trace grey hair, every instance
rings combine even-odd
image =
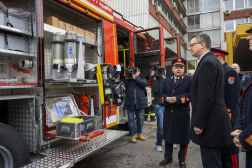
[[[206,47],[209,51],[211,48],[211,40],[209,36],[207,34],[203,33],[200,33],[195,36],[197,41],[200,42],[205,42],[206,46]]]

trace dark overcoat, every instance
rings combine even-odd
[[[147,107],[147,105],[145,93],[145,88],[148,84],[145,78],[136,77],[133,81],[133,79],[126,79],[124,80],[126,91],[125,109],[135,110],[134,109],[134,103],[135,99],[134,95],[134,91],[136,88],[136,109],[143,109]]]
[[[191,99],[192,107],[191,130],[191,140],[195,143],[201,146],[208,147],[222,147],[230,145],[233,141],[233,139],[230,135],[232,128],[229,116],[224,100],[224,88],[223,90],[224,82],[224,71],[222,66],[219,60],[214,55],[211,51],[204,55],[200,61],[196,70],[193,77]],[[200,135],[195,134],[194,127],[199,128],[204,130]]]
[[[190,110],[189,103],[191,100],[191,91],[192,77],[183,75],[179,80],[175,86],[174,83],[174,76],[169,77],[165,79],[163,86],[160,92],[160,96],[165,103],[165,108],[163,120],[163,139],[167,142],[173,144],[181,144],[185,145],[189,144],[190,140]],[[168,97],[173,97],[175,96],[177,100],[177,103],[171,104],[165,101],[167,96]]]
[[[240,115],[239,101],[240,91],[240,83],[239,76],[236,71],[232,68],[225,62],[222,66],[223,66],[224,70],[224,98],[227,109],[229,113],[230,121],[232,125],[232,128],[234,128],[234,125],[238,119]],[[221,152],[223,153],[230,154],[237,154],[239,153],[239,149],[233,142],[231,145],[224,147],[221,148]]]
[[[246,151],[248,153],[251,155],[252,153],[252,77],[251,75],[245,87],[245,89],[242,95],[242,99],[244,104],[243,113],[237,121],[235,127],[235,129],[239,129],[244,130],[240,133],[239,138],[240,142],[242,146]],[[251,162],[251,157],[250,160]]]
[[[243,113],[237,121],[235,125],[235,129],[241,129],[242,131],[239,135],[239,140],[242,146],[246,151],[246,168],[251,168],[252,166],[252,102],[252,77],[251,75],[245,87],[244,91],[242,95],[242,100],[244,105],[243,112]]]

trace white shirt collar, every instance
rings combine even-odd
[[[199,63],[203,57],[204,56],[209,52],[211,51],[208,51],[202,55],[199,60],[198,63],[199,65]]]
[[[177,78],[179,81],[180,77],[175,77],[174,75],[174,81],[175,83]]]

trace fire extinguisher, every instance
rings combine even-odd
[[[90,107],[90,103],[91,101],[90,96],[96,93],[93,93],[89,95],[85,94],[85,93],[80,91],[80,93],[81,93],[83,94],[79,96],[79,106],[80,110],[84,112],[85,114],[90,115],[89,113],[91,112]]]
[[[75,93],[71,92],[68,91],[69,94],[70,92],[73,96],[77,105],[78,107],[79,105],[79,95]]]
[[[88,106],[89,108],[89,96],[83,92],[80,92],[82,91],[79,92],[83,94],[79,95],[79,106],[80,110],[84,112],[84,113],[88,115],[89,111]]]

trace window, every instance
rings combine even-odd
[[[214,46],[220,46],[221,44],[220,30],[211,30],[209,31],[204,31],[205,34],[209,35],[209,36],[211,40],[211,45]]]
[[[200,19],[200,15],[195,15],[193,16],[188,16],[188,30],[198,29],[202,28]]]
[[[224,2],[225,10],[228,10],[239,9],[247,7],[247,5],[245,6],[245,2],[246,4],[248,3],[248,7],[251,6],[252,6],[252,0],[225,0]]]
[[[220,12],[215,12],[213,13],[209,13],[203,14],[203,28],[219,28],[220,26],[220,20],[218,19],[212,19],[215,18],[219,18],[220,16]]]
[[[194,13],[194,0],[188,0],[187,3],[187,13]]]
[[[252,23],[252,18],[250,17],[248,17],[248,23]]]
[[[235,9],[245,8],[244,7],[244,0],[235,0]]]
[[[233,9],[233,0],[226,0],[228,1],[224,1],[225,10],[229,10]]]
[[[195,12],[201,12],[202,10],[202,0],[195,0]]]
[[[215,28],[219,28],[220,26],[220,19],[214,19],[216,18],[220,18],[220,12],[216,12],[214,13],[213,14],[213,27]]]
[[[212,28],[212,13],[205,13],[207,14],[203,14],[203,28]]]
[[[212,39],[211,37],[212,42],[212,46],[220,46],[221,44],[221,40],[220,36],[221,38],[221,34],[220,30],[213,30],[212,35]]]
[[[188,16],[188,30],[193,30],[194,28],[194,16]]]
[[[200,23],[200,15],[195,15],[195,29],[200,29],[202,27]]]
[[[204,11],[207,11],[212,10],[212,0],[204,0]]]
[[[219,10],[220,8],[220,0],[212,0],[212,10]]]
[[[187,13],[193,13],[205,11],[215,10],[219,10],[220,8],[220,0],[188,0],[187,3]]]
[[[248,0],[248,7],[252,7],[252,0]]]
[[[228,20],[226,20],[224,21],[225,27],[225,31],[234,31],[234,20],[232,19]]]
[[[246,23],[245,18],[240,18],[235,20],[236,22],[235,26],[237,27],[238,24],[242,24]],[[235,29],[236,29],[236,28],[235,27]]]
[[[226,20],[224,21],[225,29],[226,33],[228,31],[235,31],[237,26],[237,25],[246,23],[246,18],[240,18],[236,19],[232,19]],[[248,20],[248,22],[251,22],[251,20]]]

